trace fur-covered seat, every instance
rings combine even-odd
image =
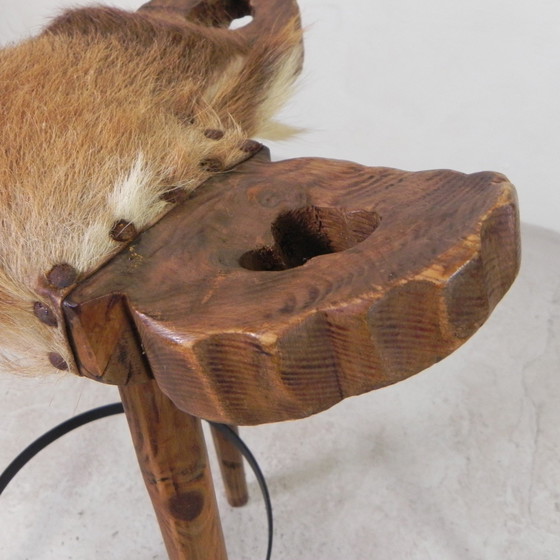
[[[64,13],[38,36],[0,51],[0,206],[1,210],[0,285],[0,368],[26,375],[76,370],[57,304],[71,287],[93,271],[209,177],[244,161],[260,146],[249,137],[270,133],[271,118],[286,96],[302,64],[301,31],[297,6],[292,0],[259,0],[249,6],[247,2],[184,1],[172,3],[155,0],[134,13],[104,7],[80,9]],[[251,13],[254,21],[240,30],[227,29],[231,19]]]

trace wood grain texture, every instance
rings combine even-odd
[[[141,471],[158,519],[170,560],[227,560],[226,552],[200,420],[178,410],[168,398],[162,394],[155,382],[150,381],[143,384],[121,386],[120,391]]]
[[[103,268],[72,291],[64,303],[70,334],[92,330],[95,321],[82,324],[86,317],[102,317],[109,298],[119,297],[126,303],[130,323],[126,328],[136,332],[158,384],[179,408],[199,417],[236,425],[253,424],[299,418],[324,410],[344,398],[398,382],[436,363],[458,347],[480,327],[514,279],[521,260],[516,192],[504,176],[489,172],[468,175],[446,170],[413,173],[332,160],[300,159],[271,163],[262,154],[209,181],[190,199],[181,204]],[[105,342],[77,336],[73,340],[83,374],[93,371],[101,378],[109,353]]]
[[[81,374],[92,379],[106,383],[123,385],[131,383],[143,383],[152,378],[151,370],[141,350],[141,342],[130,318],[128,308],[123,297],[116,295],[99,300],[96,305],[85,308],[67,306],[66,314],[72,321],[74,327],[72,331],[73,344],[80,349],[80,370]],[[98,349],[94,354],[92,348]]]
[[[239,450],[219,431],[212,426],[211,430],[227,499],[229,504],[233,507],[239,507],[245,505],[249,498],[244,468],[243,458]],[[236,433],[240,432],[236,426],[230,426]]]

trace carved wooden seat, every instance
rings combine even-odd
[[[514,280],[519,266],[519,236],[515,190],[504,176],[490,172],[467,175],[447,170],[413,173],[332,160],[300,159],[271,163],[265,150],[229,172],[214,177],[151,228],[141,234],[101,269],[73,289],[61,302],[80,373],[98,381],[119,384],[145,480],[151,495],[171,559],[202,558],[214,560],[226,557],[198,417],[230,424],[254,424],[299,418],[324,410],[345,398],[395,383],[423,370],[451,353],[479,328]],[[241,476],[234,473],[229,482],[232,502],[245,502]]]

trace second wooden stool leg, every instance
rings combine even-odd
[[[170,560],[227,560],[227,556],[200,420],[178,410],[174,405],[160,390],[155,382],[151,381],[143,384],[123,386],[119,388],[141,470],[157,516]]]
[[[239,450],[219,431],[212,427],[212,434],[228,502],[232,507],[239,507],[245,505],[248,500],[248,492],[244,469],[243,458]],[[239,429],[235,426],[230,426],[237,434]]]

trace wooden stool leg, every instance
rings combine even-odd
[[[143,384],[120,386],[120,392],[141,470],[157,516],[170,560],[228,560],[209,467],[206,448],[200,420],[178,410],[162,392],[153,380]]]
[[[212,426],[211,430],[217,455],[228,502],[232,507],[239,507],[245,505],[248,500],[248,491],[245,476],[243,458],[239,450],[218,431]],[[235,426],[230,426],[237,434],[239,429]]]

